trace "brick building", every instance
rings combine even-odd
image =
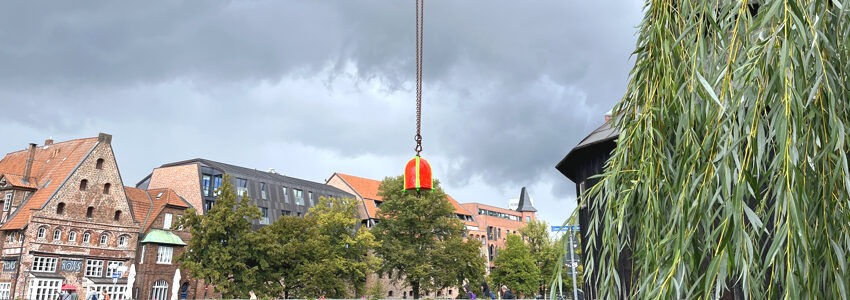
[[[147,299],[162,300],[169,299],[173,288],[175,273],[179,271],[175,259],[185,251],[186,243],[191,237],[187,228],[176,228],[172,225],[191,207],[188,202],[171,189],[162,189],[144,190],[128,187],[124,188],[134,211],[135,220],[139,223],[143,236],[137,247],[137,258],[135,262],[136,278],[134,285],[133,299]],[[178,290],[180,299],[189,299],[204,298],[208,295],[203,283],[189,278],[187,271],[182,271]]]
[[[267,225],[285,215],[303,216],[309,208],[315,205],[321,196],[336,197],[353,197],[352,195],[332,186],[279,174],[272,169],[267,172],[199,158],[174,163],[164,164],[138,183],[137,187],[144,189],[171,188],[198,210],[199,215],[210,209],[215,202],[215,190],[221,186],[224,173],[229,175],[238,194],[246,193],[259,208],[263,214],[254,226]]]
[[[513,233],[518,234],[519,229],[523,227],[532,220],[536,220],[536,210],[531,204],[530,198],[525,187],[521,189],[518,206],[515,210],[497,207],[479,203],[465,203],[461,204],[464,208],[476,214],[475,219],[477,226],[481,231],[474,233],[470,233],[470,237],[482,240],[483,250],[488,260],[488,271],[493,265],[495,258],[498,254],[499,250],[505,247],[505,243],[508,235]]]
[[[129,267],[135,259],[139,232],[131,206],[127,200],[111,144],[111,135],[101,133],[98,137],[73,140],[59,143],[47,140],[42,147],[31,143],[27,149],[7,154],[0,162],[0,192],[3,196],[0,232],[3,236],[2,252],[3,270],[0,274],[0,299],[19,298],[43,300],[54,300],[63,283],[77,286],[82,300],[91,290],[106,290],[113,299],[123,299],[126,288],[126,277],[113,282],[111,274]]]

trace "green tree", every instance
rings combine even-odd
[[[850,248],[850,204],[850,172],[848,168],[850,103],[850,6],[847,1],[827,0],[742,1],[646,0],[645,16],[639,27],[635,63],[624,99],[613,108],[619,139],[603,174],[582,201],[592,200],[589,234],[601,236],[590,240],[589,249],[599,257],[588,255],[588,276],[599,279],[600,299],[715,299],[726,296],[754,299],[850,299],[850,270],[846,264]],[[631,259],[631,274],[619,274],[620,251]],[[621,275],[631,275],[630,283],[619,280]]]
[[[229,176],[225,176],[221,187],[217,190],[218,194],[215,204],[205,215],[197,215],[193,208],[176,223],[177,226],[186,226],[192,235],[185,252],[176,258],[182,268],[188,270],[193,277],[205,280],[226,298],[238,298],[247,296],[250,291],[264,291],[264,271],[258,262],[266,260],[254,250],[254,245],[266,242],[253,231],[251,221],[256,220],[261,216],[260,211],[247,196],[237,197]]]
[[[537,267],[540,271],[541,277],[541,283],[539,292],[541,295],[546,293],[547,288],[547,284],[554,280],[557,274],[559,265],[559,254],[563,253],[563,250],[559,250],[559,244],[549,236],[549,225],[544,221],[538,220],[534,220],[518,230],[527,243],[531,254],[535,261]]]
[[[318,283],[312,280],[315,276],[304,275],[316,273],[313,269],[312,262],[324,259],[322,250],[325,246],[322,238],[319,238],[315,219],[290,216],[284,216],[273,223],[260,229],[259,234],[267,237],[269,242],[265,244],[257,244],[255,249],[273,259],[269,263],[270,277],[281,283],[282,291],[286,298],[316,298],[320,295],[322,283]],[[259,295],[259,296],[276,297],[282,294],[279,290],[276,294]],[[280,285],[268,284],[275,287]]]
[[[494,268],[491,272],[491,279],[498,285],[507,285],[518,297],[525,296],[529,296],[533,297],[539,290],[541,279],[540,271],[528,245],[523,240],[519,235],[513,234],[508,234],[505,248],[499,253],[494,262]]]
[[[269,236],[273,243],[261,246],[263,253],[267,253],[276,259],[272,263],[272,267],[285,285],[285,294],[287,298],[317,298],[323,295],[329,298],[346,298],[363,294],[367,275],[378,267],[379,261],[374,256],[368,255],[369,251],[378,245],[373,235],[365,228],[360,227],[356,209],[357,200],[350,198],[331,198],[321,197],[318,204],[311,209],[305,217],[282,217],[272,224],[259,230],[262,235]]]
[[[317,237],[322,240],[322,247],[319,252],[322,259],[311,262],[312,269],[319,272],[312,272],[314,282],[323,284],[320,287],[321,294],[331,298],[346,298],[363,294],[367,276],[379,268],[380,260],[369,254],[370,250],[376,248],[379,244],[368,229],[360,226],[357,210],[358,201],[353,198],[331,198],[321,197],[318,204],[309,210],[308,217],[316,220]],[[353,295],[349,295],[348,291],[354,291]]]
[[[439,181],[435,180],[433,190],[420,193],[403,191],[403,176],[385,178],[380,185],[378,193],[384,200],[380,207],[380,222],[372,229],[381,246],[376,249],[377,255],[383,260],[380,271],[396,281],[404,281],[413,290],[413,298],[418,299],[423,291],[428,291],[461,285],[464,279],[476,282],[483,278],[484,260],[480,255],[480,243],[474,240],[463,241],[464,225],[455,215],[453,206],[449,202],[446,195],[440,187]]]

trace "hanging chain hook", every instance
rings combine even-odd
[[[419,156],[422,150],[421,121],[422,86],[422,67],[423,51],[424,19],[424,0],[416,0],[416,134],[414,138],[416,144],[415,148],[416,156]]]

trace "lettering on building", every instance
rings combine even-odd
[[[17,260],[4,260],[3,263],[3,272],[13,272],[16,270],[17,264]]]
[[[61,271],[66,272],[79,272],[81,269],[83,262],[82,260],[78,260],[64,259],[61,264]]]

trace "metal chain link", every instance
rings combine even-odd
[[[415,150],[416,152],[416,156],[418,156],[422,150],[421,121],[422,84],[423,35],[424,35],[424,0],[416,0],[416,134],[414,138],[416,142]]]

